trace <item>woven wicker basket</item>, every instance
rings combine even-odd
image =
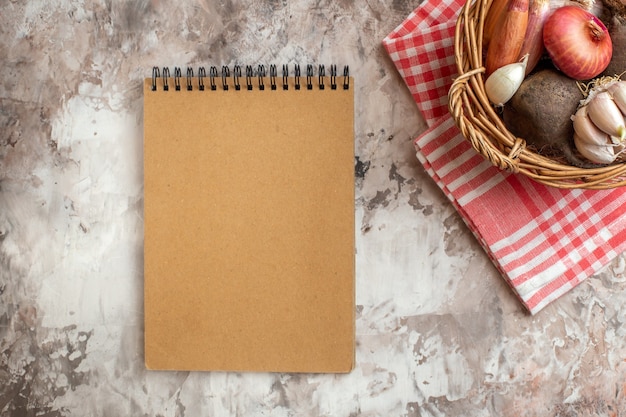
[[[492,0],[468,0],[463,8],[456,24],[455,43],[455,56],[458,74],[449,92],[449,108],[453,118],[464,136],[478,152],[493,164],[501,169],[522,174],[546,185],[562,188],[606,189],[626,185],[626,163],[620,163],[600,168],[584,169],[573,166],[564,161],[543,156],[526,147],[526,141],[522,138],[515,137],[504,125],[502,121],[487,99],[484,86],[484,69],[482,61],[482,43],[483,21]]]

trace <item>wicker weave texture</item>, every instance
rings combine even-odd
[[[455,56],[458,74],[449,91],[449,109],[457,125],[465,138],[470,142],[474,149],[494,165],[504,170],[521,174],[547,185],[562,188],[607,189],[626,185],[626,162],[597,168],[581,168],[573,166],[564,161],[541,155],[526,146],[526,139],[517,137],[507,130],[500,117],[489,101],[485,93],[482,49],[483,23],[492,0],[468,0],[457,19],[455,38]]]

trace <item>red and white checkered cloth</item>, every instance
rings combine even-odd
[[[477,153],[461,135],[448,111],[447,94],[456,72],[453,43],[456,18],[465,0],[424,0],[406,20],[382,41],[413,96],[429,128],[414,141],[418,159],[452,203],[529,312],[534,314],[599,270],[626,249],[626,187],[610,190],[566,190],[545,186],[522,176],[501,171]]]

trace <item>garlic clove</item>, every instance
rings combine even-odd
[[[574,131],[578,136],[580,140],[588,144],[599,146],[604,146],[608,144],[610,140],[608,135],[597,127],[595,125],[588,116],[586,106],[581,106],[571,118],[573,122]]]
[[[608,86],[608,91],[611,95],[614,101],[624,116],[626,113],[626,81],[618,81]]]
[[[626,149],[623,144],[614,148],[614,152],[616,156],[615,161],[618,162],[625,162],[626,154]]]
[[[485,83],[485,92],[490,101],[497,106],[502,106],[512,98],[515,93],[519,88],[524,80],[526,67],[528,59],[528,54],[526,54],[521,62],[509,64],[495,70],[487,79]]]
[[[577,149],[583,157],[587,158],[590,161],[599,164],[609,164],[615,162],[616,156],[613,145],[598,146],[600,145],[594,145],[584,142],[575,132],[574,137],[574,143]]]
[[[621,143],[626,137],[626,128],[623,115],[610,95],[607,91],[602,91],[586,104],[588,116],[595,125],[604,132],[611,136],[617,137]]]

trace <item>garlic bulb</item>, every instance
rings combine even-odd
[[[607,90],[611,95],[614,101],[623,114],[626,114],[626,81],[618,81],[608,86]]]
[[[523,82],[525,75],[526,67],[529,55],[527,53],[523,58],[521,62],[514,63],[503,66],[494,71],[487,79],[485,83],[485,92],[490,101],[497,106],[502,106],[512,98]]]
[[[575,133],[574,136],[574,143],[581,155],[590,161],[599,164],[610,164],[614,162],[619,153],[615,148],[615,145],[607,145],[603,146],[590,144],[582,140],[580,136]]]
[[[594,124],[604,132],[608,134],[619,138],[620,142],[626,138],[626,128],[624,119],[624,115],[614,101],[611,95],[606,91],[601,91],[586,105],[588,115]]]
[[[571,118],[573,122],[574,131],[578,135],[580,139],[586,143],[598,146],[605,146],[611,144],[610,136],[598,128],[591,120],[588,116],[587,110],[588,112],[587,106],[581,106]]]
[[[586,97],[581,103],[575,114],[571,117],[574,129],[574,143],[581,155],[592,162],[600,164],[609,164],[615,162],[622,154],[626,145],[626,81],[622,81],[615,77],[604,77],[583,86],[582,90]]]

